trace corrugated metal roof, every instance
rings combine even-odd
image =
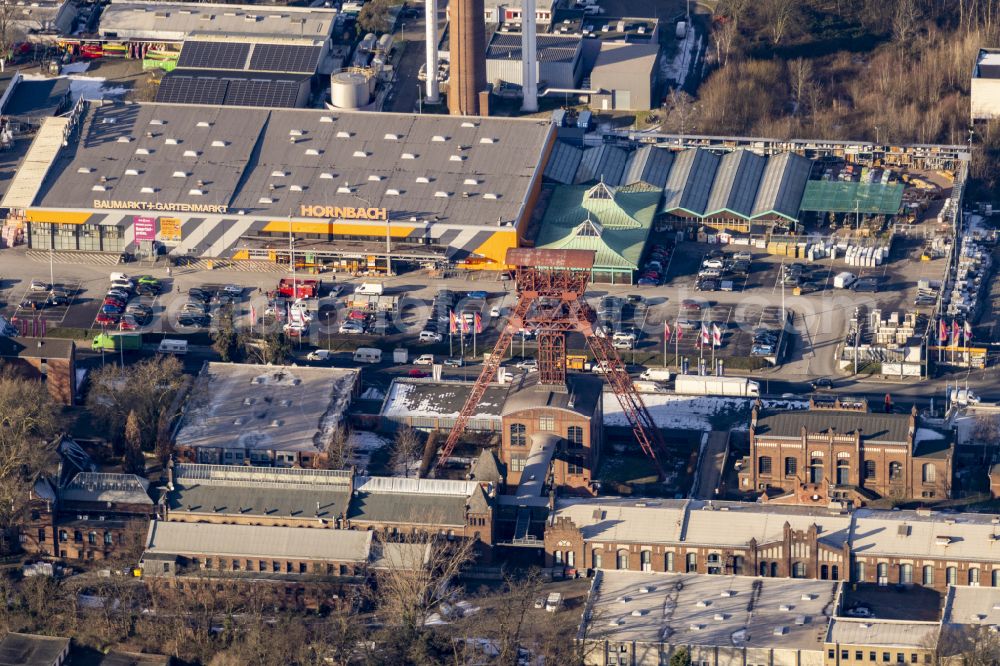
[[[577,185],[597,181],[602,181],[611,186],[616,186],[620,183],[628,157],[628,152],[621,148],[608,144],[604,144],[585,149],[574,181]]]
[[[695,215],[704,214],[714,179],[721,160],[720,156],[710,151],[698,148],[683,150],[675,159],[664,192],[665,202],[664,211],[682,210]]]
[[[573,62],[582,42],[579,36],[567,36],[547,34],[537,34],[536,55],[538,62]],[[487,48],[486,59],[492,59],[521,61],[522,57],[521,49],[522,37],[520,33],[509,33],[495,32]]]
[[[770,214],[778,214],[790,220],[797,220],[806,185],[811,171],[812,162],[805,157],[792,153],[782,153],[769,156],[753,208],[753,217],[759,217]]]
[[[152,554],[176,555],[233,556],[251,558],[282,558],[363,562],[368,559],[373,535],[370,531],[201,523],[169,522],[153,520],[151,524],[145,551]]]
[[[470,481],[443,479],[430,479],[391,477],[357,476],[354,480],[354,489],[359,492],[378,493],[402,493],[416,495],[443,495],[467,497],[473,492],[478,485],[476,481]]]
[[[768,411],[764,410],[759,416],[755,430],[756,436],[800,437],[802,427],[809,433],[826,433],[835,428],[838,434],[846,434],[861,430],[863,442],[893,442],[903,444],[907,442],[911,416],[904,414],[889,414],[826,410],[806,410]]]
[[[641,183],[660,189],[665,187],[668,175],[674,160],[675,153],[669,149],[648,145],[644,145],[633,151],[629,156],[627,164],[621,179],[621,184],[626,185]]]
[[[711,215],[727,211],[748,218],[752,213],[759,184],[767,162],[767,158],[745,150],[739,149],[723,156],[706,206],[706,215]]]
[[[360,491],[355,494],[348,516],[349,520],[367,522],[400,524],[465,526],[467,498],[463,495],[442,495]]]
[[[297,487],[280,484],[271,487],[259,484],[243,485],[191,480],[180,480],[174,483],[174,490],[168,491],[166,500],[169,510],[174,514],[196,516],[200,515],[219,516],[255,516],[275,518],[297,518],[302,519],[314,516],[327,521],[334,520],[347,511],[351,495],[349,486],[314,486],[304,485]]]
[[[23,160],[17,169],[0,205],[4,208],[24,209],[30,206],[38,195],[46,177],[61,150],[70,119],[66,116],[45,118]]]
[[[584,153],[583,149],[558,140],[554,145],[544,172],[544,177],[563,184],[572,184],[575,180],[577,171],[580,165]]]
[[[990,626],[995,625],[1000,625],[1000,587],[973,587],[962,585],[949,586],[943,617],[943,623],[960,625],[965,624]],[[983,580],[981,585],[988,585],[991,583]]]
[[[62,663],[62,659],[67,656],[70,646],[71,638],[56,637],[22,633],[8,632],[0,642],[0,666],[53,666],[58,663]]]
[[[914,648],[931,648],[936,644],[940,626],[938,622],[921,622],[844,618],[836,617],[831,619],[827,635],[827,643],[855,646]]]

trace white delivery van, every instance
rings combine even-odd
[[[562,593],[554,592],[548,595],[545,604],[545,610],[548,612],[555,612],[562,606]]]
[[[383,285],[380,283],[362,283],[355,289],[355,293],[361,295],[372,295],[381,296],[384,291]]]
[[[853,273],[847,272],[838,273],[834,278],[834,287],[840,289],[848,289],[858,279]]]
[[[188,343],[186,340],[172,339],[162,339],[156,352],[163,354],[185,355],[188,350]]]
[[[122,272],[112,272],[109,278],[111,282],[120,281],[131,281],[129,275]]]
[[[380,363],[382,359],[382,350],[375,348],[358,347],[354,353],[353,359],[355,362],[370,363]]]
[[[669,382],[672,376],[670,371],[666,369],[652,368],[648,368],[643,372],[641,373],[640,378],[643,380],[658,382]]]

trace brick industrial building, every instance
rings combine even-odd
[[[9,337],[0,336],[0,366],[9,366],[25,377],[45,381],[49,392],[55,402],[64,405],[73,405],[76,393],[76,349],[73,340],[55,338]]]
[[[949,585],[1000,587],[1000,516],[985,514],[941,514],[930,511],[848,510],[762,504],[633,498],[594,498],[557,501],[544,534],[546,564],[582,570],[619,570],[833,580],[890,585],[919,585],[944,592]]]
[[[826,404],[811,401],[808,410],[767,410],[758,405],[753,408],[750,426],[750,455],[743,460],[739,475],[740,491],[762,493],[765,501],[793,504],[824,505],[832,499],[857,504],[880,497],[934,501],[948,498],[951,487],[953,446],[951,437],[922,423],[915,411],[908,414],[885,414],[869,412],[864,401],[847,404],[837,401]]]

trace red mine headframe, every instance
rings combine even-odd
[[[490,383],[494,380],[515,333],[522,330],[536,330],[538,342],[539,384],[566,385],[565,334],[574,331],[582,334],[594,355],[596,367],[602,369],[632,427],[636,440],[657,467],[662,479],[663,470],[656,455],[667,451],[662,436],[636,389],[624,365],[606,333],[595,325],[595,314],[584,299],[593,266],[595,252],[582,250],[553,250],[514,248],[507,251],[506,263],[514,268],[517,299],[488,361],[484,363],[481,372],[444,445],[437,464],[440,468],[449,458]]]

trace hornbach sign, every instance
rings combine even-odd
[[[228,205],[220,204],[171,203],[163,202],[135,201],[101,200],[95,199],[93,208],[98,209],[129,210],[175,212],[193,212],[223,214],[228,212]]]
[[[300,217],[307,217],[353,220],[388,220],[388,213],[386,208],[360,208],[318,205],[308,205],[302,204],[300,208]]]

